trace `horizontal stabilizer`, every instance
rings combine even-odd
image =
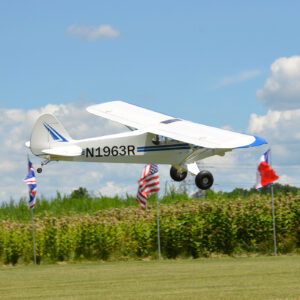
[[[46,149],[42,150],[43,153],[53,155],[62,156],[66,156],[70,157],[79,156],[82,154],[82,148],[78,147],[80,146],[72,145],[68,145],[70,146],[61,147],[57,147],[49,149]]]

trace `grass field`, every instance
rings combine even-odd
[[[164,261],[116,262],[49,265],[10,266],[0,267],[0,299],[257,299],[300,299],[300,256],[283,256],[276,257],[228,258],[198,259],[194,260],[168,260]]]

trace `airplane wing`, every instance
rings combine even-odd
[[[87,107],[87,111],[93,114],[118,122],[124,125],[140,129],[150,126],[153,126],[153,124],[158,124],[162,121],[172,118],[172,117],[159,113],[140,107],[121,101],[113,101]]]
[[[268,143],[263,139],[255,136],[239,133],[217,128],[196,123],[173,117],[159,113],[120,101],[114,101],[87,107],[88,112],[123,124],[132,127],[143,130],[156,135],[160,135],[186,143],[206,148],[219,149],[230,149],[257,146]]]

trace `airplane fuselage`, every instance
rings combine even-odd
[[[137,163],[172,164],[179,164],[192,150],[191,146],[188,144],[173,140],[158,141],[160,143],[156,145],[152,142],[154,135],[138,130],[135,131],[89,139],[77,140],[72,141],[71,143],[82,148],[82,154],[79,156],[69,157],[50,155],[49,160],[56,160],[71,161],[94,162],[121,163]]]

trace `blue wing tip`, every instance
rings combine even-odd
[[[263,138],[257,136],[253,136],[255,139],[256,140],[252,143],[251,144],[240,147],[238,148],[245,148],[259,146],[265,144],[267,144],[267,141]]]
[[[254,136],[255,140],[251,145],[248,146],[259,146],[265,144],[267,144],[267,141],[263,138],[256,136]]]

